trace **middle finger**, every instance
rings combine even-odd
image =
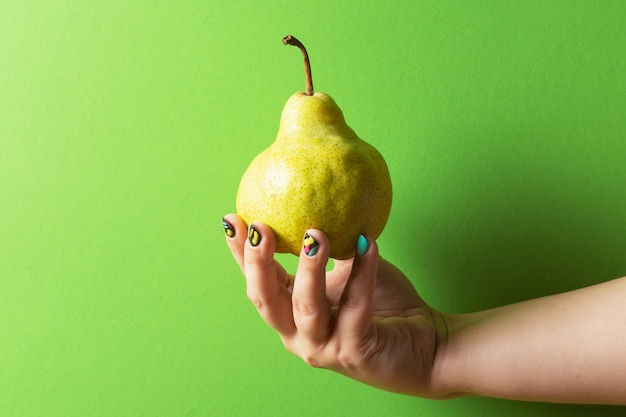
[[[327,237],[318,230],[310,230],[305,234],[293,290],[292,300],[294,321],[298,330],[298,334],[311,343],[317,345],[326,340],[329,334],[331,317],[330,304],[326,294],[325,270],[329,255],[329,247]]]

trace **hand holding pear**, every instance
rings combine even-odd
[[[289,98],[282,112],[278,134],[273,144],[254,159],[242,177],[236,199],[237,212],[247,223],[262,222],[271,227],[276,236],[276,252],[300,254],[306,229],[320,229],[329,237],[331,258],[346,259],[354,256],[359,234],[377,238],[385,227],[391,207],[392,193],[391,180],[385,160],[375,148],[361,139],[346,123],[342,111],[328,94],[314,92],[308,55],[304,46],[295,37],[287,36],[282,40],[286,44],[301,48],[305,62],[306,92],[297,92]]]

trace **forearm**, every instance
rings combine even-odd
[[[448,330],[446,340],[438,350],[432,381],[446,394],[470,394],[522,400],[577,403],[626,404],[626,278],[616,280],[570,292],[523,302],[473,314],[445,316]]]

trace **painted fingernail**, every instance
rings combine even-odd
[[[319,247],[318,243],[312,236],[307,233],[306,232],[303,242],[303,248],[306,255],[310,257],[314,256],[318,251]]]
[[[369,243],[367,239],[362,234],[358,236],[357,243],[357,254],[360,256],[364,255],[368,250],[369,248]]]
[[[252,246],[255,247],[259,245],[261,241],[261,236],[257,230],[251,222],[248,228],[248,238]]]
[[[236,232],[234,227],[233,226],[229,221],[224,218],[222,218],[222,223],[226,236],[230,237],[230,238],[234,237]]]

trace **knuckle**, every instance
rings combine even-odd
[[[349,310],[357,310],[362,306],[363,300],[364,299],[348,294],[344,294],[344,296],[341,302],[343,308],[345,308]]]
[[[306,316],[312,316],[317,314],[318,310],[317,306],[313,303],[306,300],[298,299],[292,299],[294,311],[301,315]]]
[[[302,358],[307,365],[314,368],[320,368],[322,367],[318,359],[314,356],[304,356]]]
[[[301,339],[283,339],[282,342],[287,351],[296,356],[300,358],[309,366],[315,368],[322,368],[322,362],[320,359],[320,352],[316,349],[309,348],[305,348],[302,346],[303,344]]]
[[[315,368],[324,368],[323,359],[326,351],[324,347],[315,345],[308,341],[305,348],[302,351],[300,355],[301,359],[309,366]]]
[[[354,369],[356,366],[357,356],[353,350],[349,349],[342,348],[337,350],[336,357],[337,362],[341,369]]]
[[[296,347],[295,343],[290,339],[285,337],[281,337],[283,345],[288,352],[296,356],[299,356],[298,350]]]
[[[376,362],[380,360],[381,347],[370,339],[366,338],[367,339],[357,340],[343,341],[343,343],[338,343],[335,347],[335,358],[339,367],[344,369],[353,370],[362,368],[373,362]]]
[[[253,305],[259,310],[263,309],[264,305],[263,301],[258,295],[248,292],[247,295],[248,298]]]
[[[349,349],[344,348],[339,350],[336,355],[337,362],[341,368],[346,369],[357,369],[361,367],[363,363],[363,358],[356,349],[347,348]]]

